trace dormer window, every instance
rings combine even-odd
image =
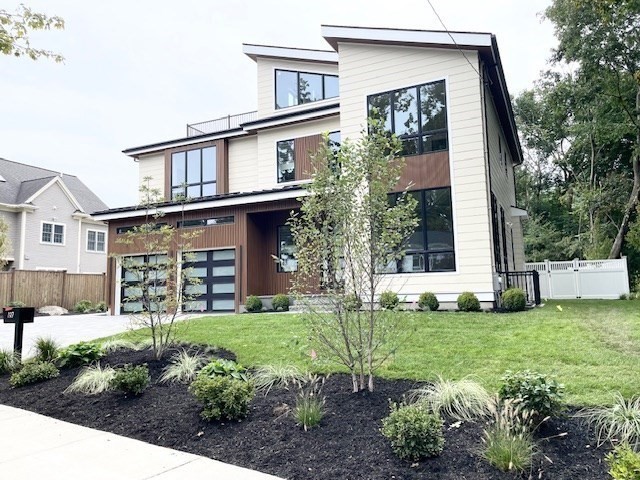
[[[217,167],[216,156],[216,146],[211,146],[206,148],[190,150],[186,151],[173,153],[171,160],[171,194],[173,200],[181,197],[192,198],[196,198],[213,195],[217,194],[217,180],[216,171]]]
[[[338,90],[338,76],[325,74],[284,70],[275,70],[275,108],[279,109],[318,101],[337,97],[339,93]]]

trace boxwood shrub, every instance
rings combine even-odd
[[[150,381],[149,370],[146,364],[142,365],[135,365],[127,364],[122,367],[117,369],[112,382],[113,387],[127,394],[138,395],[142,394],[148,386]]]
[[[276,294],[272,299],[272,306],[275,311],[281,310],[284,311],[288,311],[290,304],[290,300],[288,296],[284,294]]]
[[[460,311],[467,312],[476,312],[481,310],[480,303],[477,297],[474,293],[470,292],[464,292],[459,295],[457,300],[457,304]]]
[[[521,311],[525,310],[526,304],[526,298],[525,293],[522,289],[518,288],[510,288],[502,293],[501,297],[502,303],[502,307],[507,311],[512,312]]]
[[[403,405],[391,404],[391,414],[383,420],[382,434],[390,440],[393,451],[401,459],[417,460],[439,455],[444,447],[443,421],[436,415],[420,404]]]
[[[439,302],[436,296],[431,292],[425,292],[420,295],[418,302],[419,309],[433,311],[437,311],[439,307]]]
[[[249,410],[249,405],[255,394],[252,383],[235,379],[229,376],[199,376],[192,383],[189,388],[190,392],[204,405],[201,415],[203,419],[210,421],[224,419],[235,420],[245,418]]]
[[[34,361],[25,363],[19,371],[11,375],[9,382],[13,387],[19,387],[57,377],[59,375],[59,371],[53,363]]]
[[[247,296],[245,303],[245,308],[247,312],[254,313],[261,312],[263,307],[262,300],[258,297],[254,295]]]
[[[397,308],[399,304],[399,298],[396,292],[390,291],[386,291],[381,293],[379,300],[380,308],[387,310],[393,310]]]

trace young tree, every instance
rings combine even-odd
[[[142,195],[142,205],[145,209],[145,222],[118,237],[117,242],[133,246],[137,255],[116,255],[117,261],[125,273],[123,280],[124,295],[123,302],[133,304],[138,306],[130,315],[134,327],[148,328],[151,334],[154,357],[158,360],[174,340],[176,322],[183,306],[194,298],[186,292],[185,285],[199,284],[199,279],[192,277],[192,269],[185,267],[185,263],[190,261],[190,242],[202,231],[196,230],[187,232],[179,228],[175,228],[162,221],[164,213],[156,207],[160,201],[160,191],[149,187],[150,178],[145,178],[145,183],[140,188]]]
[[[35,60],[41,57],[50,58],[58,63],[64,60],[63,56],[54,52],[43,49],[33,48],[30,43],[29,36],[33,31],[56,29],[64,29],[64,20],[58,16],[48,16],[42,13],[34,12],[28,7],[21,4],[15,12],[11,13],[3,9],[0,9],[0,53],[7,55],[12,55],[18,57],[25,55]]]
[[[369,136],[365,134],[355,143],[345,140],[337,152],[329,146],[328,136],[312,162],[313,182],[306,185],[308,195],[303,198],[299,214],[294,214],[290,221],[295,244],[298,270],[294,278],[294,291],[305,308],[304,318],[309,328],[311,336],[321,355],[344,365],[351,373],[354,392],[374,389],[374,373],[395,351],[409,332],[406,324],[408,316],[375,307],[384,282],[383,271],[403,256],[403,244],[419,223],[415,214],[417,200],[403,192],[392,205],[388,196],[398,182],[405,162],[397,156],[401,148],[398,140],[382,133],[379,122],[371,121]],[[314,301],[313,293],[317,293],[318,283],[322,288],[320,301]]]

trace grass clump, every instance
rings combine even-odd
[[[298,424],[303,427],[305,431],[319,425],[324,415],[325,398],[321,396],[323,386],[327,377],[320,377],[316,375],[309,374],[304,381],[298,382],[299,390],[299,394],[296,400],[296,405],[294,411],[294,415]]]
[[[126,339],[120,338],[111,338],[100,343],[100,346],[105,354],[106,354],[121,350],[138,350],[138,344]]]
[[[87,300],[79,300],[74,306],[73,310],[79,313],[84,313],[91,312],[93,309],[93,305],[91,301]]]
[[[8,349],[0,349],[0,375],[2,375],[16,371],[20,367],[20,362],[16,354],[12,350]]]
[[[440,417],[419,404],[403,405],[392,403],[390,415],[383,420],[382,434],[391,442],[391,446],[395,454],[402,459],[417,460],[437,456],[442,452],[444,445],[443,422]]]
[[[290,365],[263,365],[255,368],[250,376],[257,391],[267,395],[272,388],[287,388],[291,385],[297,385],[304,381],[305,377],[303,373],[298,367]]]
[[[618,442],[628,444],[637,452],[640,448],[640,395],[627,400],[620,393],[616,393],[614,402],[612,406],[594,407],[585,409],[578,413],[579,417],[585,418],[590,428],[595,432],[598,447],[607,442]]]
[[[108,366],[103,368],[98,364],[84,368],[76,377],[70,385],[64,391],[64,393],[80,393],[88,395],[96,395],[112,389],[116,372],[113,368]]]
[[[419,297],[418,301],[418,305],[421,310],[436,311],[438,310],[440,304],[436,296],[431,292],[423,292]]]
[[[35,341],[34,347],[36,352],[35,357],[36,360],[42,362],[53,362],[57,357],[60,350],[60,344],[51,337],[38,337]]]
[[[640,454],[633,451],[630,446],[626,444],[622,444],[615,447],[613,451],[608,454],[605,458],[605,460],[610,469],[609,472],[613,480],[640,480]]]
[[[234,420],[241,419],[247,416],[249,409],[249,403],[253,399],[255,392],[253,385],[251,383],[236,379],[230,376],[216,376],[210,377],[206,375],[199,375],[190,385],[189,390],[199,401],[203,403],[203,409],[201,413],[202,418],[209,421],[223,419]]]
[[[491,397],[485,388],[479,383],[468,377],[457,381],[444,379],[439,377],[434,383],[412,391],[409,397],[415,402],[423,404],[431,411],[439,415],[445,415],[455,420],[472,421],[487,415]]]
[[[142,365],[135,365],[127,364],[116,370],[112,382],[114,388],[122,391],[126,394],[138,395],[142,394],[149,384],[150,380],[149,374],[149,370],[146,364]]]
[[[199,353],[191,353],[183,349],[171,356],[170,364],[165,367],[159,381],[162,383],[190,383],[195,379],[198,372],[207,361],[206,357]]]
[[[53,363],[35,361],[24,364],[20,370],[11,375],[9,382],[13,387],[20,387],[57,377],[59,375],[59,371]]]

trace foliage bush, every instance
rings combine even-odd
[[[6,349],[0,349],[0,375],[2,375],[16,371],[20,365],[18,358],[12,350]]]
[[[43,362],[54,362],[60,350],[60,346],[53,338],[49,337],[38,337],[35,341],[34,347],[36,351],[35,360]]]
[[[254,295],[250,295],[252,296],[248,296],[245,302],[245,308],[247,312],[254,313],[261,312],[263,307],[262,300],[258,297]]]
[[[613,480],[640,480],[640,453],[636,452],[627,444],[616,445],[613,451],[608,454],[604,459],[609,467],[609,473]]]
[[[62,368],[70,368],[89,364],[100,359],[103,355],[103,349],[99,344],[88,342],[79,342],[79,343],[71,345],[59,351],[56,363]]]
[[[439,302],[436,296],[431,292],[424,292],[419,296],[418,305],[420,309],[425,310],[433,311],[437,311],[439,307]]]
[[[126,394],[141,395],[148,386],[150,381],[149,370],[146,364],[140,365],[135,365],[127,364],[122,367],[116,369],[112,382],[114,388],[122,391]]]
[[[64,391],[64,393],[81,393],[89,395],[95,395],[110,390],[114,387],[113,382],[116,372],[113,368],[108,366],[103,368],[98,364],[83,368],[70,385]]]
[[[24,302],[16,300],[12,300],[14,301],[10,301],[8,304],[9,307],[22,308],[26,306],[26,305]]]
[[[487,416],[491,396],[484,387],[470,378],[464,378],[458,381],[448,380],[439,377],[435,382],[410,392],[410,398],[417,403],[421,403],[431,411],[439,415],[443,414],[455,420],[472,421]]]
[[[57,377],[59,374],[59,370],[51,362],[44,362],[35,361],[24,364],[20,370],[11,375],[9,382],[13,387],[19,387]]]
[[[623,397],[620,393],[616,393],[613,405],[609,406],[600,406],[585,409],[578,413],[578,416],[586,419],[589,426],[595,433],[598,447],[606,442],[618,441],[629,445],[636,450],[640,449],[640,396],[634,397],[628,400]]]
[[[477,297],[474,293],[470,292],[463,292],[458,296],[457,300],[458,310],[465,312],[476,312],[481,310],[480,303]]]
[[[249,404],[253,398],[255,393],[253,385],[249,382],[242,381],[229,376],[217,376],[211,377],[204,375],[199,375],[191,384],[189,388],[190,392],[204,405],[201,414],[202,418],[209,421],[224,419],[234,420],[244,418],[248,414]]]
[[[192,354],[184,349],[173,355],[170,360],[170,364],[165,367],[159,380],[163,383],[167,382],[190,383],[195,379],[199,369],[205,364],[207,360],[205,356],[199,353]]]
[[[554,379],[550,379],[543,374],[526,370],[517,372],[507,371],[502,378],[503,383],[500,388],[499,393],[501,399],[512,399],[521,402],[524,409],[530,410],[541,419],[548,416],[552,416],[561,412],[563,407],[562,401],[564,394],[564,386],[560,384]]]
[[[518,288],[510,288],[503,292],[501,296],[502,303],[502,307],[507,311],[512,312],[521,311],[525,310],[526,304],[526,298],[525,293],[522,289]]]
[[[100,301],[94,305],[93,310],[97,312],[106,312],[107,310],[107,305],[105,301]]]
[[[392,402],[390,415],[383,420],[382,434],[390,440],[393,451],[400,459],[418,460],[422,458],[440,455],[444,447],[443,421],[437,415],[430,412],[420,404],[405,405],[399,406]]]
[[[363,303],[360,297],[355,294],[347,294],[343,299],[343,307],[345,311],[359,311],[362,307]]]
[[[74,306],[73,310],[79,313],[86,313],[92,311],[93,307],[93,305],[91,301],[87,300],[79,300]]]
[[[231,360],[223,359],[217,359],[210,362],[201,369],[198,374],[198,377],[208,377],[212,378],[218,376],[226,376],[243,381],[248,382],[247,369],[241,365]]]
[[[392,310],[397,308],[399,304],[399,298],[396,292],[390,291],[385,291],[380,294],[379,303],[380,307],[386,310]]]
[[[290,306],[290,299],[288,295],[282,294],[276,294],[272,300],[272,306],[275,311],[281,310],[284,311],[288,311]]]

